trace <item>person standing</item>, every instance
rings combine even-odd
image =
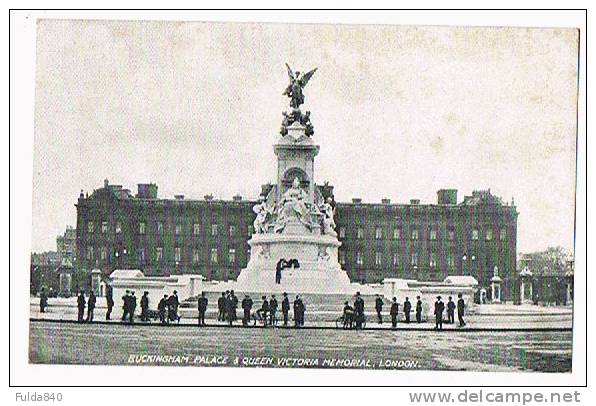
[[[145,291],[142,296],[140,301],[141,311],[141,316],[140,318],[142,322],[146,322],[150,321],[149,318],[149,300],[148,296],[149,292]]]
[[[435,330],[439,330],[438,329],[442,330],[444,308],[445,308],[444,304],[441,300],[441,296],[437,296],[437,300],[435,303],[434,308],[434,312],[436,321]]]
[[[222,292],[221,296],[218,300],[218,315],[217,320],[220,321],[224,321],[225,319],[226,298],[229,292]]]
[[[397,319],[399,311],[399,305],[397,302],[397,298],[393,296],[390,312],[392,327],[394,330],[397,326]]]
[[[114,304],[113,295],[113,290],[108,284],[106,291],[106,303],[107,307],[106,316],[106,320],[111,320],[111,315]]]
[[[290,304],[288,297],[288,295],[285,291],[283,294],[282,307],[282,311],[284,323],[284,327],[288,325],[289,314]]]
[[[423,305],[419,295],[418,297],[417,295],[416,312],[416,319],[417,323],[421,323],[422,319],[422,315]]]
[[[278,261],[276,265],[275,281],[276,285],[281,283],[282,273],[283,269],[288,265],[286,260],[283,258]]]
[[[133,290],[129,299],[130,304],[129,315],[129,321],[130,323],[134,323],[135,310],[136,310],[137,303],[137,299]]]
[[[242,324],[247,327],[250,321],[251,311],[253,305],[253,301],[248,294],[246,294],[244,299],[243,299],[241,304],[243,311],[243,317]]]
[[[404,308],[405,322],[409,324],[410,320],[411,306],[411,302],[410,302],[408,297],[406,297],[404,304]]]
[[[378,324],[382,324],[382,315],[383,301],[379,294],[376,295],[375,303],[375,307],[377,315],[378,320]]]
[[[47,295],[45,287],[42,287],[40,293],[40,311],[41,313],[45,313],[45,309],[48,305],[48,295]]]
[[[276,323],[276,313],[278,305],[278,303],[276,299],[274,294],[273,294],[270,301],[269,305],[270,311],[270,325],[274,326]]]
[[[257,314],[259,317],[263,322],[264,327],[268,326],[267,325],[267,321],[269,309],[269,303],[266,296],[262,296],[262,304],[261,309],[257,310]]]
[[[170,321],[179,321],[178,311],[179,303],[178,295],[176,290],[175,289],[168,299],[168,317]]]
[[[230,325],[237,320],[237,309],[239,300],[238,299],[234,292],[234,290],[231,290],[230,293],[230,303],[231,301],[229,318],[230,322]]]
[[[202,292],[200,297],[199,297],[197,302],[198,312],[198,325],[201,326],[205,326],[205,315],[207,310],[208,302],[205,292]]]
[[[162,324],[166,324],[167,322],[166,312],[168,307],[168,297],[165,293],[163,297],[158,304],[158,313],[161,325]]]
[[[350,305],[348,301],[346,301],[345,303],[344,301],[343,316],[343,328],[346,329],[352,329],[353,327],[354,315],[354,308]]]
[[[78,322],[83,322],[84,320],[84,314],[86,302],[84,290],[81,290],[77,298],[78,314]]]
[[[124,321],[128,320],[130,309],[130,291],[126,290],[125,294],[122,298],[123,306],[122,305],[123,312],[121,320]]]
[[[461,327],[465,326],[466,324],[464,321],[464,317],[465,303],[461,293],[459,293],[458,296],[457,308],[459,325]]]
[[[447,310],[448,320],[448,324],[454,324],[454,314],[456,306],[454,302],[453,301],[451,296],[448,297]]]
[[[93,320],[94,315],[94,311],[96,304],[96,297],[93,290],[91,290],[90,293],[88,300],[87,307],[87,316],[86,321],[88,322],[92,322]]]
[[[354,307],[356,327],[357,329],[361,329],[363,327],[364,317],[364,301],[361,296],[359,291],[356,294],[356,298],[354,302]]]
[[[299,295],[297,295],[293,305],[294,309],[295,328],[296,327],[302,327],[304,324],[304,319],[305,307],[303,302]]]

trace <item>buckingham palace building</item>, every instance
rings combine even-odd
[[[513,300],[516,287],[516,262],[517,212],[514,202],[506,203],[486,190],[475,191],[458,202],[458,192],[454,189],[438,190],[436,203],[422,203],[414,198],[408,203],[392,203],[388,198],[377,202],[365,202],[355,197],[351,202],[334,202],[333,186],[326,184],[317,186],[324,197],[333,199],[338,237],[341,243],[338,260],[353,282],[377,283],[388,277],[424,281],[442,281],[449,275],[471,275],[477,279],[480,287],[488,288],[496,271],[502,279],[502,299]],[[136,193],[105,180],[103,186],[86,195],[82,190],[77,202],[76,249],[76,282],[86,284],[92,269],[99,269],[105,277],[115,269],[140,269],[148,276],[165,276],[177,274],[201,274],[208,280],[228,280],[236,278],[250,258],[249,240],[253,232],[254,215],[252,208],[258,201],[235,196],[230,200],[218,200],[209,195],[200,200],[186,199],[182,194],[169,198],[159,198],[157,184],[138,184]],[[261,195],[266,196],[272,186],[263,184]]]

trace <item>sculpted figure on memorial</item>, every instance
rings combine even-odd
[[[267,233],[268,219],[269,221],[268,217],[272,215],[274,209],[268,205],[264,197],[261,197],[260,202],[253,206],[253,211],[257,216],[253,223],[254,231],[258,234]]]
[[[296,219],[303,224],[310,230],[312,226],[308,208],[306,201],[307,195],[305,191],[301,189],[299,179],[295,178],[290,188],[284,193],[278,206],[277,218],[274,229],[277,233],[282,232],[288,222],[292,219]]]

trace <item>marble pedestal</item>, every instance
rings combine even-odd
[[[283,234],[255,234],[248,242],[251,247],[251,258],[246,268],[242,270],[237,280],[236,289],[241,292],[335,293],[346,294],[353,293],[347,273],[343,270],[338,262],[338,248],[341,244],[336,238],[328,235],[321,235],[320,231],[310,232],[305,232],[302,226],[295,224],[288,224]],[[299,268],[286,268],[282,271],[280,284],[276,284],[276,265],[281,258],[288,260],[296,259],[299,263]]]

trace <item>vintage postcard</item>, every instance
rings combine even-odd
[[[576,27],[550,28],[414,25],[257,23],[181,21],[137,21],[39,18],[36,23],[32,233],[30,275],[29,363],[54,364],[255,368],[303,368],[402,371],[417,370],[566,373],[573,372],[576,157],[580,31]]]

